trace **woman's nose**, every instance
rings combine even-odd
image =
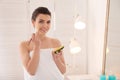
[[[48,24],[46,23],[45,22],[43,26],[46,28],[48,27]]]

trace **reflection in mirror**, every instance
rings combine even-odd
[[[48,7],[52,14],[51,22],[51,26],[50,30],[47,35],[51,37],[58,38],[64,46],[64,56],[66,64],[66,68],[67,68],[66,72],[63,76],[69,76],[70,80],[81,80],[81,75],[85,75],[82,79],[87,79],[93,80],[89,78],[86,75],[100,75],[101,73],[102,59],[103,44],[104,36],[103,38],[104,32],[104,24],[105,18],[104,20],[105,14],[106,0],[97,0],[99,1],[94,0],[42,0],[0,0],[0,80],[24,80],[24,78],[23,65],[20,56],[19,45],[21,41],[28,40],[30,39],[31,35],[34,31],[33,24],[32,26],[31,20],[31,16],[33,11],[39,6],[43,6]],[[71,54],[69,45],[71,45],[79,46],[79,49],[77,54]],[[83,27],[78,30],[73,26],[75,25],[77,26],[81,24],[80,23],[85,27]],[[80,21],[75,20],[75,18],[79,13],[79,17]],[[70,41],[74,41],[71,44],[70,43]],[[55,12],[55,16],[54,18],[54,14]],[[92,77],[93,79],[96,77]],[[86,24],[81,23],[83,22]],[[78,44],[79,42],[79,45],[75,45]]]
[[[82,49],[82,51],[75,55],[74,56],[70,53],[69,46],[70,39],[73,38],[74,32],[74,17],[77,16],[75,15],[80,13],[81,19],[81,20],[86,21],[87,17],[86,15],[87,9],[87,3],[86,5],[87,0],[83,0],[78,2],[80,4],[76,4],[77,2],[73,0],[30,0],[10,0],[12,1],[6,0],[0,0],[0,80],[22,80],[24,79],[23,74],[23,65],[20,56],[19,45],[21,41],[28,40],[31,38],[31,34],[35,31],[34,30],[31,20],[31,15],[34,10],[35,9],[39,6],[46,6],[50,10],[52,14],[51,21],[51,28],[48,34],[46,35],[52,36],[50,37],[58,38],[64,46],[65,48],[63,49],[64,51],[65,60],[67,69],[65,75],[82,74],[87,74],[87,63],[86,46],[87,41],[86,38],[86,33],[87,29],[85,29],[81,31],[80,30],[76,30],[75,36]],[[55,12],[55,28],[54,26],[54,11]],[[81,38],[78,37],[81,32]],[[75,10],[75,5],[76,7],[77,10]],[[54,5],[54,1],[55,1],[55,5]]]
[[[110,0],[109,12],[108,27],[108,34],[107,39],[106,54],[106,62],[105,67],[106,65],[105,72],[107,75],[111,75],[113,74],[119,77],[120,77],[120,8],[119,10],[120,6],[120,0]]]

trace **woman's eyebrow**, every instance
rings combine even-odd
[[[42,19],[41,19],[39,20],[46,21]]]

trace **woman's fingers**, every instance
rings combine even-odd
[[[29,45],[31,42],[33,46],[33,48],[40,48],[40,45],[41,43],[39,39],[39,35],[35,33],[33,33],[29,41]]]
[[[36,31],[35,36],[36,40],[39,40],[39,33],[37,32]]]
[[[28,41],[29,45],[32,40],[32,38],[30,38],[30,40]]]
[[[61,51],[56,55],[61,56],[62,55],[62,51]]]
[[[58,52],[60,53],[55,54],[53,50],[52,52],[52,56],[53,54],[54,59],[58,59],[62,54],[62,51]]]
[[[34,33],[33,33],[31,38],[28,40],[30,45],[31,41],[33,41],[34,37]]]
[[[35,34],[33,33],[32,37],[32,41],[36,40],[35,39]]]

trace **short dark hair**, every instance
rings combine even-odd
[[[40,7],[36,8],[32,14],[32,20],[34,20],[35,21],[37,16],[40,14],[45,14],[51,16],[51,12],[47,9],[49,8],[43,7]]]

